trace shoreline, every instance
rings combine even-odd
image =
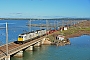
[[[65,30],[61,31],[60,30],[53,33],[48,37],[50,40],[50,42],[54,43],[52,42],[55,41],[55,39],[56,35],[61,34],[62,36],[62,33],[64,37],[65,35],[65,39],[73,38],[74,37],[78,37],[82,35],[90,35],[90,21],[85,21],[81,22],[72,26],[70,26],[67,30],[63,31]],[[63,46],[68,44],[65,43],[66,44],[61,43],[60,46],[62,46],[63,44]],[[66,41],[69,45],[70,43],[71,44],[69,40],[69,43]]]
[[[81,31],[77,32],[77,33],[65,36],[67,38],[80,37],[78,36],[85,35],[90,35],[90,31]]]
[[[67,32],[63,32],[66,36],[64,37],[69,38],[78,37],[82,35],[90,35],[90,21],[84,21],[82,22],[81,22],[77,24],[73,25],[75,26],[70,27],[69,31],[70,30],[69,32],[67,29]],[[70,32],[72,34],[69,34]],[[67,33],[68,31],[69,33]]]

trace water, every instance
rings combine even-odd
[[[17,20],[19,21],[15,20],[1,20],[0,23],[0,27],[6,27],[4,26],[6,25],[1,23],[6,23],[7,21],[8,25],[8,36],[9,40],[8,38],[9,42],[9,43],[17,40],[18,35],[21,33],[25,32],[28,28],[26,28],[26,25],[27,21],[25,20]],[[6,31],[5,33],[6,30],[1,28],[0,31],[0,42],[3,44],[5,44],[6,34],[5,36]]]
[[[6,43],[6,35],[4,34],[6,34],[5,30],[6,32],[5,28],[3,30],[1,27],[5,27],[5,26],[6,25],[1,23],[6,23],[7,21],[8,25],[8,39],[9,37],[8,41],[10,41],[8,43],[12,42],[17,41],[18,35],[25,32],[28,32],[29,30],[32,31],[43,29],[47,29],[48,28],[46,27],[32,27],[30,28],[26,25],[31,23],[29,23],[29,20],[0,20],[0,42],[0,46]],[[49,24],[57,26],[61,26],[63,21],[61,20],[55,21],[57,20],[49,20],[48,23]],[[31,24],[46,24],[46,20],[33,20],[32,19]],[[50,27],[48,29],[53,29],[56,27]],[[67,21],[69,20],[64,20]],[[58,25],[57,23],[58,21]]]
[[[19,58],[11,57],[11,60],[90,60],[90,36],[84,35],[80,37],[70,38],[71,44],[71,45],[64,46],[60,47],[62,46],[59,47],[51,45],[44,45],[40,48],[41,47],[37,47],[33,50],[35,51],[24,51],[24,56],[23,58]],[[0,20],[0,23],[4,23],[6,22],[10,23],[14,23],[12,24],[7,25],[9,26],[9,31],[8,29],[9,33],[9,43],[17,40],[18,35],[24,32],[27,32],[29,30],[27,26],[26,26],[28,22],[28,20]],[[5,33],[5,29],[0,29],[0,45],[5,44],[5,36],[6,38]],[[32,24],[44,24],[42,23],[46,24],[46,21],[45,20],[41,21],[42,20],[34,21],[36,20],[32,21]],[[40,28],[40,27],[32,27],[31,30],[41,29]],[[52,23],[54,24],[56,22],[51,20],[50,19],[49,24]],[[5,27],[5,24],[0,24],[0,27]]]
[[[42,47],[38,47],[34,48],[34,51],[24,51],[24,57],[22,58],[18,58],[12,57],[11,60],[90,60],[90,36],[88,35],[83,35],[83,36],[72,38],[70,38],[71,44],[72,45],[60,46],[58,47],[54,45],[43,45]]]
[[[22,33],[27,32],[29,31],[29,27],[27,25],[29,22],[29,20],[0,20],[0,46],[1,45],[5,44],[6,40],[6,35],[4,34],[6,34],[5,30],[6,32],[5,28],[3,30],[1,27],[6,27],[4,26],[6,25],[1,23],[4,23],[8,22],[8,39],[9,37],[8,41],[10,41],[8,43],[12,42],[17,41],[18,35]],[[46,20],[33,20],[32,19],[31,24],[46,24]],[[38,27],[32,27],[31,26],[30,31],[40,30],[41,29],[46,29],[46,27],[40,27],[42,28]],[[57,21],[51,20],[47,22],[49,22],[49,24],[52,23],[53,24]],[[60,21],[59,20],[59,22],[60,22]]]

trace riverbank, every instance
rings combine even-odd
[[[67,40],[67,39],[80,36],[83,35],[90,35],[90,21],[85,21],[78,23],[67,28],[69,29],[67,30],[60,31],[60,30],[55,32],[48,36],[47,36],[50,40],[51,43],[54,44],[56,40],[56,36],[60,34],[61,35],[65,36],[65,39],[68,44],[70,44],[70,40],[68,43]],[[66,44],[67,43],[62,43],[62,41],[59,45],[61,46]]]
[[[64,31],[62,32],[66,37],[67,38],[77,37],[83,35],[90,35],[90,21],[84,21],[82,22],[81,22],[75,25],[70,27],[67,31]]]
[[[90,21],[85,21],[81,22],[72,26],[69,27],[68,30],[65,30],[61,32],[60,30],[59,33],[60,34],[62,34],[67,38],[77,37],[83,35],[90,35]]]

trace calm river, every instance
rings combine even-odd
[[[83,36],[72,38],[71,39],[70,37],[71,45],[63,46],[59,46],[59,47],[52,45],[44,45],[41,47],[36,47],[35,46],[34,51],[24,51],[24,56],[23,58],[19,58],[11,57],[11,60],[90,60],[90,35],[83,35]],[[6,25],[1,23],[6,23],[6,22],[10,23],[8,25],[8,32],[9,36],[8,34],[9,39],[8,39],[10,44],[10,42],[12,42],[17,41],[18,35],[24,32],[28,32],[29,30],[29,28],[27,26],[28,22],[29,24],[28,20],[1,20],[0,23],[0,46],[6,43],[5,29],[1,28],[2,27],[6,27],[4,26]],[[30,22],[33,24],[46,24],[46,21],[44,20],[34,20]],[[62,23],[61,21],[50,20],[49,22],[48,20],[49,24],[51,24],[53,25],[57,22],[59,22],[58,25]],[[40,27],[31,27],[31,31],[32,30],[40,29]],[[41,27],[45,29],[47,28],[45,27]]]
[[[11,57],[11,60],[90,60],[90,35],[83,35],[83,36],[72,38],[71,39],[70,37],[71,45],[61,46],[58,47],[53,45],[44,45],[41,47],[36,47],[35,46],[34,51],[24,51],[24,57],[23,58],[19,58]]]

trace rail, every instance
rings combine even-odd
[[[24,44],[20,45],[17,47],[13,49],[10,49],[8,52],[9,55],[11,55],[17,52],[30,46],[37,43],[37,42],[41,41],[41,39],[47,36],[43,36],[43,37],[41,37],[31,41]],[[6,49],[5,52],[0,51],[0,59],[3,58],[7,57],[6,56]],[[4,44],[3,46],[5,46]],[[9,45],[10,45],[10,44],[9,43]],[[9,48],[10,48],[10,47],[9,46]]]

